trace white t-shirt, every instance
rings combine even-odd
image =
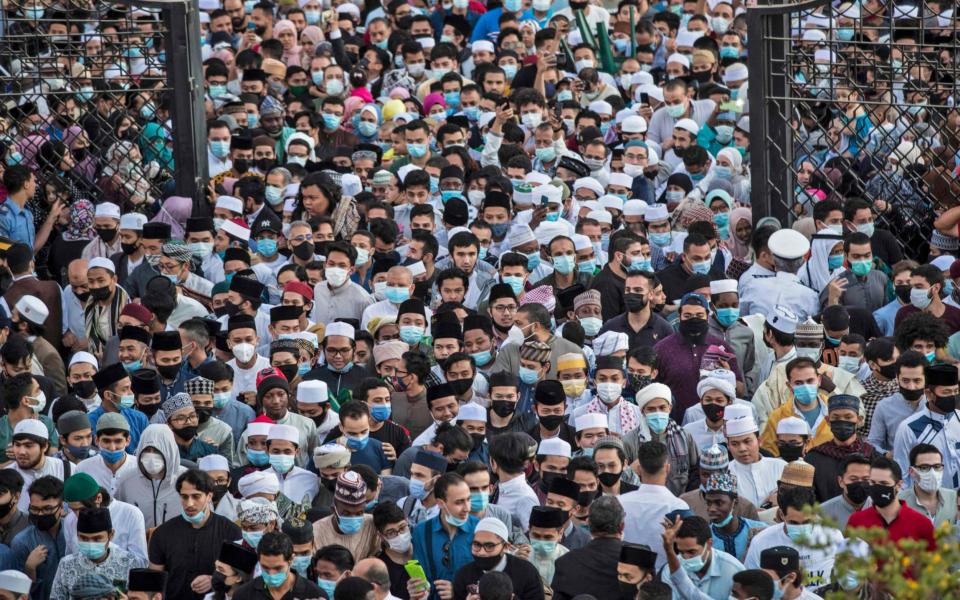
[[[843,539],[843,535],[835,529],[815,526],[812,535],[813,548],[797,545],[786,533],[784,524],[776,524],[757,533],[751,542],[744,562],[747,569],[759,569],[761,551],[778,546],[786,546],[796,549],[800,556],[800,562],[805,572],[804,585],[813,588],[830,583],[834,563],[836,546]]]

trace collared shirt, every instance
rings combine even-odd
[[[452,538],[440,522],[444,515],[440,514],[417,525],[413,531],[413,555],[423,568],[428,581],[445,580],[453,582],[457,571],[474,560],[471,547],[476,526],[479,521],[475,516],[468,515],[466,524],[457,528]],[[437,598],[435,589],[431,593],[431,598]]]
[[[801,322],[820,313],[820,303],[818,294],[812,289],[804,285],[796,274],[783,272],[777,272],[775,277],[759,279],[745,292],[741,291],[740,305],[742,314],[772,314],[775,307],[779,305],[787,308],[795,314]]]
[[[725,443],[725,437],[722,425],[718,431],[709,430],[705,417],[698,420],[684,425],[683,426],[684,431],[691,435],[698,449],[702,450],[710,447],[715,444]],[[688,409],[687,414],[691,413]]]
[[[61,297],[62,313],[62,324],[64,332],[71,331],[78,339],[86,336],[84,316],[84,306],[76,296],[73,291],[72,286],[68,285],[62,289]]]
[[[897,298],[872,312],[877,324],[885,336],[889,336],[893,335],[896,316],[897,312],[904,306]]]
[[[956,489],[960,483],[960,459],[958,455],[960,444],[960,417],[955,410],[946,415],[942,415],[931,412],[927,405],[923,407],[899,425],[894,439],[893,450],[894,459],[898,462],[904,474],[904,480],[908,483],[913,483],[908,473],[910,465],[909,454],[911,449],[919,443],[931,444],[937,447],[943,458],[944,470],[942,482],[945,487]]]
[[[637,490],[620,496],[620,502],[626,514],[626,519],[623,540],[625,542],[645,545],[657,553],[656,569],[660,569],[666,562],[666,557],[663,551],[661,537],[663,532],[662,523],[663,519],[668,513],[679,510],[684,511],[689,510],[689,506],[671,493],[666,486],[641,484]]]
[[[251,368],[243,368],[238,365],[235,357],[226,363],[231,367],[234,373],[232,390],[235,395],[250,391],[256,391],[256,376],[259,371],[270,366],[270,361],[266,358],[258,354]]]
[[[737,493],[751,501],[754,505],[759,507],[776,487],[782,473],[787,463],[781,459],[761,456],[759,461],[751,464],[744,464],[735,460],[731,461],[728,467],[731,473],[737,476]]]
[[[47,549],[46,559],[37,567],[36,572],[37,578],[34,582],[31,589],[31,598],[40,599],[49,598],[58,567],[60,563],[66,555],[66,542],[62,523],[54,537],[48,532],[41,531],[31,524],[14,538],[11,545],[17,564],[17,570],[24,571],[26,561],[29,555],[37,546],[42,545]]]
[[[689,573],[682,567],[670,573],[667,581],[667,568],[662,573],[665,581],[671,584],[674,589],[674,598],[686,600],[710,600],[729,597],[732,589],[733,581],[732,577],[737,573],[744,570],[743,564],[733,556],[721,550],[713,549],[711,553],[711,559],[706,573],[701,577]]]
[[[629,348],[650,347],[674,333],[673,329],[665,319],[656,313],[651,313],[649,318],[643,327],[638,331],[633,329],[629,322],[628,314],[621,314],[606,322],[597,333],[600,335],[608,331],[627,334],[628,338]]]
[[[930,519],[934,526],[938,527],[944,523],[948,523],[953,524],[957,516],[957,494],[956,490],[945,488],[940,488],[937,493],[938,499],[938,508],[935,514],[931,514],[925,506],[918,501],[915,485],[906,487],[900,494],[899,498],[905,502],[907,506]]]
[[[908,402],[899,391],[878,402],[874,410],[869,433],[867,441],[882,453],[893,451],[894,439],[899,425],[918,411],[925,400],[922,398],[914,403]]]
[[[35,227],[33,214],[29,209],[20,207],[13,201],[9,199],[0,205],[0,235],[8,238],[15,242],[25,243],[32,250],[35,243]]]
[[[4,468],[15,470],[22,476],[24,481],[22,490],[26,491],[29,490],[31,484],[38,478],[49,475],[53,476],[62,481],[65,479],[64,474],[64,460],[47,456],[43,458],[43,465],[38,469],[31,469],[27,470],[20,468],[18,464],[14,461]],[[18,509],[24,512],[27,512],[30,500],[29,493],[21,493],[18,502]]]
[[[872,311],[880,309],[886,303],[886,291],[888,280],[887,275],[878,269],[873,269],[864,277],[855,276],[851,271],[847,270],[837,276],[837,279],[843,279],[846,283],[846,287],[840,298],[840,303],[845,306],[860,307]],[[829,290],[828,286],[822,289],[820,293],[821,303],[826,306]]]
[[[119,412],[124,416],[130,428],[130,442],[126,449],[128,453],[135,453],[139,443],[140,436],[149,424],[149,422],[145,414],[138,410],[133,408],[121,408]],[[101,405],[87,414],[91,424],[95,436],[96,428],[99,418],[106,412]]]
[[[527,483],[522,474],[508,481],[501,481],[499,485],[499,496],[496,505],[504,508],[512,515],[516,515],[524,532],[528,530],[530,513],[532,508],[540,505],[540,501],[533,489]]]

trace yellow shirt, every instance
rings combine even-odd
[[[777,424],[783,419],[790,417],[796,417],[804,419],[803,415],[795,408],[795,399],[791,390],[786,402],[771,412],[761,437],[761,447],[770,452],[776,457],[780,457],[776,434]],[[818,396],[820,403],[821,415],[816,424],[815,429],[805,445],[805,452],[818,445],[833,439],[833,435],[830,429],[827,417],[827,400],[830,395],[820,389]]]

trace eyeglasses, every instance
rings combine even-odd
[[[329,347],[324,350],[332,356],[340,355],[345,356],[351,352],[353,349],[348,347],[344,348],[335,348]]]
[[[38,508],[33,506],[29,506],[28,509],[29,514],[39,516],[56,514],[55,513],[62,507],[56,504],[55,506],[51,506],[43,507]]]
[[[304,242],[302,241],[311,241],[314,239],[312,234],[302,234],[304,235],[299,235],[292,238],[288,241]]]
[[[939,464],[935,465],[918,465],[914,466],[915,470],[921,473],[925,473],[930,471],[931,469],[937,472],[943,472],[944,468],[944,464]]]
[[[471,545],[472,550],[477,551],[493,552],[498,547],[504,543],[502,542],[490,542],[484,543],[473,541]]]
[[[405,525],[395,529],[384,530],[383,535],[385,539],[392,539],[402,534],[406,533],[410,529]]]
[[[198,415],[195,413],[187,415],[181,415],[170,418],[170,423],[174,425],[182,426],[184,424],[192,422],[198,423]]]
[[[517,312],[517,307],[514,305],[495,305],[490,308],[496,312],[507,313]]]

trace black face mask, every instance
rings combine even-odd
[[[473,449],[476,450],[480,449],[485,441],[486,437],[485,434],[477,433],[471,433],[470,435],[473,441]]]
[[[297,258],[304,261],[313,259],[314,253],[314,244],[310,242],[303,242],[293,248],[293,255]]]
[[[693,319],[681,320],[679,324],[679,331],[686,340],[693,345],[699,345],[704,342],[708,328],[708,324],[705,319],[695,318]]]
[[[948,413],[955,410],[957,397],[956,395],[950,395],[948,396],[935,396],[934,405],[941,413]]]
[[[628,312],[632,312],[635,313],[640,312],[646,308],[647,304],[647,298],[639,294],[624,294],[624,303]]]
[[[108,286],[104,286],[99,288],[90,288],[90,296],[96,301],[102,301],[106,300],[111,296],[111,292]]]
[[[621,600],[635,600],[638,592],[638,586],[634,584],[618,581],[618,584],[620,595]]]
[[[564,415],[549,415],[539,417],[540,424],[548,431],[553,431],[561,426],[565,417]]]
[[[448,380],[448,382],[456,396],[462,396],[468,392],[472,387],[473,383],[473,379],[467,378],[469,379],[464,379]]]
[[[121,242],[121,249],[124,254],[128,256],[136,252],[138,247],[137,243],[128,244],[128,243]]]
[[[498,416],[502,418],[508,417],[514,413],[516,409],[516,404],[517,403],[505,400],[494,400],[491,404],[491,410]]]
[[[173,429],[173,431],[180,439],[188,441],[196,437],[198,426],[193,425],[189,425],[178,429]]]
[[[107,244],[111,244],[116,237],[118,230],[117,228],[99,228],[95,228],[95,229],[99,237]]]
[[[496,567],[500,562],[502,558],[502,555],[495,555],[497,556],[474,557],[474,561],[478,567],[485,571],[488,571]]]
[[[284,365],[277,367],[281,372],[284,376],[288,382],[293,380],[297,376],[298,372],[298,364],[293,364],[291,365]]]
[[[195,409],[198,416],[198,420],[199,424],[204,424],[208,422],[212,415],[212,408],[207,408],[203,407],[201,408],[197,408]]]
[[[321,427],[326,419],[326,410],[319,415],[310,418],[312,419],[317,427]]]
[[[157,365],[157,370],[162,377],[166,379],[171,380],[175,379],[179,373],[182,363],[183,362],[179,362],[171,365]]]
[[[231,586],[227,584],[225,580],[227,578],[222,573],[215,571],[211,577],[211,586],[213,591],[220,594],[225,594],[230,591]]]
[[[717,404],[703,404],[702,408],[707,419],[712,422],[717,422],[723,418],[725,407]]]
[[[631,389],[636,392],[641,390],[651,384],[654,380],[648,375],[637,375],[628,373],[628,383]]]
[[[148,417],[151,417],[158,412],[161,404],[159,403],[150,404],[138,405],[138,409]]]
[[[337,479],[335,478],[329,479],[321,476],[321,483],[328,491],[332,492],[335,490]]]
[[[906,389],[902,386],[899,386],[899,390],[904,399],[910,402],[916,402],[922,397],[924,393],[924,389],[918,389],[914,390]]]
[[[249,170],[250,166],[250,161],[247,159],[236,159],[232,161],[233,169],[238,173],[245,173]]]
[[[903,304],[907,304],[910,302],[911,288],[912,287],[908,284],[895,285],[895,292],[897,297]]]
[[[4,518],[12,511],[15,506],[15,503],[12,499],[10,502],[4,505],[0,505],[0,519]]]
[[[846,496],[853,504],[862,505],[869,495],[869,490],[870,486],[868,482],[863,481],[859,481],[846,485]]]
[[[71,151],[72,155],[76,162],[82,162],[87,156],[88,152],[88,148],[78,148]]]
[[[218,317],[222,317],[227,315],[228,314],[226,306],[220,306],[222,307],[215,308],[213,312]]]
[[[802,457],[803,453],[803,446],[801,445],[784,444],[778,443],[777,445],[780,452],[780,457],[787,462],[792,462]]]
[[[240,309],[239,305],[233,303],[228,301],[226,301],[223,306],[224,312],[226,315],[231,317],[235,315]]]
[[[255,159],[254,164],[258,170],[265,173],[272,169],[276,163],[275,159],[265,158],[260,159]]]
[[[598,478],[600,482],[603,486],[608,488],[614,486],[620,479],[622,473],[620,472],[615,473],[609,472],[599,473]]]
[[[579,493],[578,500],[578,504],[583,507],[589,507],[593,500],[599,496],[599,490],[593,491],[583,491]]]
[[[894,362],[887,365],[879,366],[878,370],[879,374],[889,380],[893,380],[896,376],[897,370],[897,364],[898,363]]]
[[[572,11],[585,10],[588,2],[584,1],[569,1],[569,6]]]
[[[90,292],[88,291],[89,292],[80,293],[74,292],[74,294],[81,304],[86,304],[86,303],[90,296]]]
[[[39,515],[29,514],[29,522],[39,530],[44,531],[48,531],[55,527],[59,521],[59,516],[55,514],[53,515]]]
[[[95,395],[97,391],[96,384],[91,380],[83,380],[71,385],[71,390],[73,394],[80,398],[89,399]]]
[[[896,499],[896,492],[894,486],[887,486],[875,484],[871,484],[869,488],[869,495],[873,502],[873,504],[879,508],[883,508],[893,503]]]
[[[831,421],[829,424],[830,429],[835,439],[841,442],[845,442],[854,436],[856,432],[857,424],[847,421]]]
[[[219,503],[221,499],[225,496],[228,491],[229,485],[215,485],[214,488],[213,497],[214,503]]]

